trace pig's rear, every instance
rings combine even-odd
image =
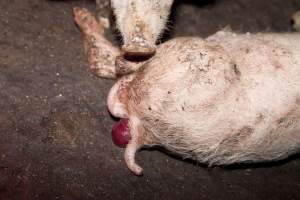
[[[288,35],[277,36],[265,34],[266,35],[242,35],[218,37],[205,41],[194,38],[181,38],[170,41],[160,46],[155,57],[148,62],[136,75],[127,89],[128,100],[126,104],[130,116],[140,120],[140,135],[143,145],[160,145],[187,158],[191,158],[210,164],[228,164],[238,162],[252,162],[282,159],[295,152],[299,152],[300,140],[300,71],[298,49],[300,40],[298,35],[293,36],[296,40],[293,47],[286,45]]]

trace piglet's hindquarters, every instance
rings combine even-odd
[[[179,38],[171,40],[158,46],[155,55],[141,66],[135,73],[121,77],[110,90],[107,101],[110,112],[116,117],[123,118],[121,122],[115,126],[119,128],[117,132],[113,132],[114,142],[120,146],[126,146],[124,158],[129,169],[137,175],[142,174],[142,169],[135,161],[135,152],[143,146],[153,146],[158,145],[180,155],[184,158],[189,158],[211,165],[225,165],[235,163],[262,162],[283,159],[292,154],[298,153],[300,149],[300,34],[246,34],[238,35],[227,32],[219,32],[205,39],[197,38]],[[119,50],[114,47],[99,33],[91,27],[84,26],[91,16],[84,10],[75,10],[75,19],[82,30],[87,44],[92,41],[94,45],[87,45],[87,51],[91,67],[98,76],[115,77],[115,70],[111,60],[112,56],[116,57]],[[110,57],[104,56],[109,53]]]
[[[197,38],[185,38],[175,39],[160,45],[155,56],[133,75],[121,79],[113,87],[109,95],[108,103],[111,113],[116,116],[129,118],[129,123],[131,138],[125,150],[125,160],[129,168],[136,174],[141,174],[142,170],[135,162],[134,157],[136,150],[145,145],[149,146],[160,145],[186,158],[191,158],[210,165],[224,165],[245,162],[260,162],[283,159],[292,154],[299,152],[300,142],[300,50],[300,34],[273,34],[237,35],[230,33],[220,32],[204,40]]]

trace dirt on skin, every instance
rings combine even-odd
[[[136,177],[126,168],[123,158],[123,151],[112,144],[110,132],[114,120],[110,117],[105,104],[107,94],[114,81],[97,78],[89,73],[80,33],[73,21],[72,7],[79,6],[94,10],[111,19],[111,12],[107,1],[101,0],[97,8],[93,0],[67,0],[63,1],[37,0],[0,0],[0,182],[0,200],[63,199],[67,200],[104,199],[254,199],[278,199],[293,200],[300,199],[300,163],[297,156],[284,161],[262,165],[252,165],[210,168],[176,158],[156,150],[140,152],[137,156],[138,163],[144,167],[144,177]],[[211,1],[207,0],[197,1],[175,1],[172,17],[173,25],[165,39],[178,36],[207,36],[229,25],[233,30],[243,32],[265,32],[270,31],[281,32],[290,30],[290,16],[300,8],[300,0],[221,0]],[[113,29],[107,32],[107,36],[117,43],[117,33]]]

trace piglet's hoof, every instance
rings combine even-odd
[[[131,139],[130,128],[129,130],[128,123],[129,119],[122,119],[119,121],[113,126],[111,134],[112,134],[112,140],[115,145],[122,148],[125,148],[127,144],[128,144]]]

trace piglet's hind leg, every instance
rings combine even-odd
[[[116,56],[120,54],[119,49],[113,46],[109,41],[105,39],[104,35],[104,29],[105,25],[97,21],[93,15],[86,9],[82,8],[75,7],[73,10],[74,15],[74,19],[77,24],[82,32],[84,37],[85,51],[88,57],[89,68],[94,74],[103,78],[116,78],[115,60]]]

